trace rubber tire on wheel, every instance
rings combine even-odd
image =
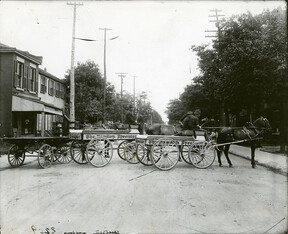
[[[151,147],[149,150],[148,147],[144,145],[146,144],[137,144],[136,151],[136,156],[140,162],[141,163],[146,166],[150,166],[154,164],[153,163],[150,157],[151,151]]]
[[[71,143],[70,149],[70,153],[73,160],[75,162],[79,164],[87,164],[88,162],[86,158],[86,148],[87,144],[86,143],[82,141],[78,141],[76,140]]]
[[[24,163],[25,157],[25,153],[23,149],[22,149],[17,145],[12,145],[10,149],[9,148],[8,157],[8,161],[11,166],[15,168],[20,166]]]
[[[124,154],[126,161],[132,164],[136,164],[140,162],[139,161],[136,155],[137,151],[136,150],[137,145],[136,142],[131,142],[126,145],[124,150]]]
[[[49,168],[51,166],[53,157],[53,150],[51,146],[47,144],[43,144],[38,151],[38,164],[43,168]]]
[[[91,140],[90,141],[87,146],[86,149],[86,158],[90,164],[96,167],[103,167],[107,165],[111,160],[113,155],[113,146],[111,142],[106,138],[102,138],[98,137],[100,138],[95,138]]]
[[[168,139],[163,138],[159,139],[153,144],[151,152],[151,158],[153,163],[158,169],[163,170],[169,170],[176,166],[179,160],[179,149],[178,144],[175,140],[171,139]]]
[[[118,146],[117,150],[118,156],[123,160],[127,160],[125,159],[124,150],[126,146],[129,142],[126,140],[122,141]]]
[[[65,144],[58,146],[56,150],[56,155],[57,155],[56,157],[59,162],[63,164],[65,164],[70,163],[72,159],[71,155],[70,146],[68,144]]]
[[[192,163],[196,168],[203,169],[210,167],[213,163],[215,159],[215,152],[214,148],[212,144],[206,141],[200,142],[195,141],[193,145],[190,147],[189,152],[189,156]]]

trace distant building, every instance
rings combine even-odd
[[[63,125],[65,125],[65,87],[64,81],[50,74],[46,71],[39,68],[42,63],[42,57],[33,55],[28,52],[19,50],[15,48],[0,44],[0,137],[7,136],[7,137],[16,136],[41,136],[57,134],[61,134]]]

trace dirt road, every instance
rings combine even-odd
[[[265,233],[282,233],[287,230],[287,177],[272,172],[262,167],[252,169],[248,160],[233,157],[234,168],[225,167],[219,168],[215,162],[210,168],[201,170],[188,165],[184,162],[180,162],[171,171],[160,171],[153,167],[148,167],[141,164],[130,164],[120,159],[115,151],[112,161],[105,168],[95,168],[90,165],[79,165],[73,162],[64,165],[56,163],[47,169],[40,169],[35,158],[28,158],[22,167],[13,169],[8,165],[7,157],[0,157],[1,199],[1,230],[2,234],[51,233],[107,233],[111,232],[120,233]]]

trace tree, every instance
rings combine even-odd
[[[98,66],[94,62],[89,60],[85,63],[78,63],[75,69],[75,112],[76,120],[82,123],[86,122],[91,123],[95,123],[103,119],[103,111],[104,105],[103,101],[104,89],[104,79],[103,79]],[[106,104],[106,108],[110,113],[111,109],[111,105],[115,102],[113,102],[115,95],[114,87],[108,83],[107,86]],[[68,85],[70,77],[68,75],[66,78]]]
[[[223,104],[226,113],[238,114],[243,105],[247,107],[251,115],[259,115],[262,110],[263,102],[275,103],[281,101],[281,96],[279,91],[282,84],[287,73],[287,68],[285,60],[287,54],[286,49],[286,37],[285,12],[280,9],[270,11],[265,11],[261,14],[254,17],[249,13],[231,17],[220,25],[221,29],[221,33],[218,40],[214,41],[212,49],[207,49],[207,46],[192,46],[192,50],[196,53],[199,58],[199,67],[201,72],[200,76],[194,79],[195,84],[199,84],[202,88],[203,94],[217,106]]]

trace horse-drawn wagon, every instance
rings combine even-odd
[[[96,167],[102,167],[106,165],[111,161],[113,154],[113,150],[116,149],[120,158],[125,159],[124,154],[124,148],[129,142],[134,141],[138,133],[137,126],[131,127],[133,128],[119,130],[109,129],[98,129],[76,130],[69,130],[69,136],[62,137],[58,136],[51,136],[47,137],[37,136],[7,137],[2,139],[7,143],[12,144],[8,152],[8,162],[13,167],[18,167],[24,164],[25,157],[37,157],[40,168],[47,168],[51,166],[52,162],[57,161],[61,163],[69,163],[73,158],[73,161],[79,164],[84,164],[89,163]],[[113,146],[113,142],[120,143],[115,149]]]
[[[42,168],[46,168],[50,167],[52,162],[57,160],[61,163],[67,163],[71,161],[70,152],[70,147],[68,143],[71,140],[67,137],[61,137],[59,136],[55,137],[51,136],[47,137],[35,136],[25,136],[21,137],[15,137],[3,138],[4,142],[11,144],[8,154],[8,160],[9,164],[13,167],[18,167],[23,165],[26,156],[33,157],[37,157],[39,166]]]
[[[114,149],[117,149],[118,154],[121,159],[126,160],[124,153],[125,148],[130,142],[135,141],[136,137],[139,133],[137,129],[139,127],[136,125],[126,129],[98,129],[76,130],[70,130],[70,138],[72,141],[70,149],[71,154],[72,158],[76,163],[81,164],[85,164],[89,163],[96,167],[102,167],[106,165],[111,161],[113,154]],[[115,147],[113,143],[117,143],[117,147]]]
[[[205,131],[198,130],[200,131],[196,131],[197,137],[192,136],[178,135],[138,135],[136,138],[136,150],[135,154],[139,162],[147,166],[151,165],[155,165],[158,169],[163,170],[169,170],[176,166],[179,160],[183,159],[185,162],[198,168],[207,168],[212,165],[215,159],[214,149],[212,144],[208,140],[205,136]]]

